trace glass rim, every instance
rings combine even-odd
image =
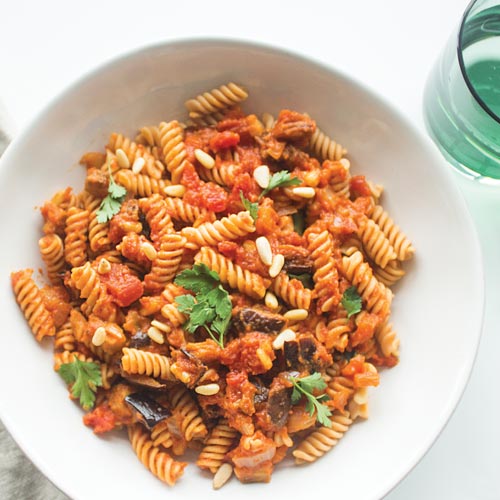
[[[468,76],[463,58],[463,47],[462,43],[464,27],[471,10],[478,0],[472,0],[464,11],[460,24],[460,28],[458,34],[457,53],[459,66],[465,82],[471,94],[486,113],[498,123],[500,123],[500,117],[493,111],[490,108],[476,91]]]

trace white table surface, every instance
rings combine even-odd
[[[423,130],[421,107],[424,83],[431,67],[467,5],[467,0],[420,0],[416,2],[397,0],[367,0],[295,1],[211,2],[125,1],[117,2],[88,0],[81,2],[48,0],[41,2],[16,0],[2,5],[0,20],[0,96],[18,130],[22,129],[51,98],[86,71],[129,49],[171,38],[199,36],[235,37],[269,43],[311,56],[354,77],[390,101]],[[500,324],[500,258],[500,190],[477,185],[456,175],[469,206],[482,244],[486,281],[486,305],[482,338],[475,366],[461,402],[438,440],[419,464],[386,498],[390,500],[438,499],[469,500],[500,500],[500,433],[499,429],[500,395],[496,355],[500,350],[500,338],[497,329]]]

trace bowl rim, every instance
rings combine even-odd
[[[331,65],[308,54],[301,53],[275,43],[262,42],[242,37],[238,38],[230,36],[188,36],[163,39],[140,45],[112,56],[83,72],[79,76],[68,83],[43,105],[23,127],[18,131],[0,159],[0,176],[24,138],[35,131],[54,107],[83,85],[101,73],[123,64],[129,59],[133,59],[157,50],[176,46],[181,48],[198,47],[208,48],[209,44],[246,49],[252,48],[272,54],[293,58],[303,63],[315,66],[354,87],[384,107],[414,135],[425,144],[426,154],[430,155],[440,167],[437,171],[444,179],[455,195],[455,201],[460,204],[465,216],[462,222],[466,227],[467,232],[472,235],[471,249],[475,255],[477,283],[481,295],[477,297],[480,314],[478,321],[473,353],[468,359],[468,365],[462,369],[460,382],[450,396],[450,404],[440,414],[439,421],[405,465],[405,471],[392,486],[386,487],[379,498],[383,498],[393,490],[407,477],[430,450],[445,428],[455,411],[467,387],[477,356],[483,329],[485,309],[485,292],[484,261],[477,230],[464,196],[454,178],[451,170],[429,137],[411,119],[384,96],[372,89],[368,85]],[[46,467],[42,457],[28,451],[30,447],[17,430],[15,424],[11,422],[0,404],[0,420],[10,435],[29,460],[56,488],[69,496],[72,488],[63,478],[57,477],[50,468]]]

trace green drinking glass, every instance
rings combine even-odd
[[[449,40],[430,74],[424,93],[424,117],[427,130],[447,160],[462,173],[478,181],[493,184],[500,184],[500,1],[476,0],[469,4],[458,27]]]

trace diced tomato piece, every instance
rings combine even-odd
[[[351,336],[351,344],[354,348],[359,345],[373,337],[376,328],[380,322],[380,318],[378,315],[364,312],[358,316],[357,323],[357,328]]]
[[[371,191],[369,186],[364,175],[357,175],[350,178],[350,189],[353,194],[354,192],[354,197],[363,196],[371,196]]]
[[[116,425],[116,418],[114,414],[111,409],[106,405],[96,407],[93,411],[86,414],[83,418],[84,424],[92,428],[95,434],[100,434],[110,431],[114,429]]]
[[[232,260],[235,260],[237,253],[238,248],[238,244],[232,241],[225,241],[218,243],[218,249],[220,253]]]
[[[113,263],[111,265],[111,269],[108,273],[100,274],[100,279],[106,286],[108,291],[112,296],[115,303],[122,307],[126,307],[128,306],[140,298],[144,292],[144,288],[142,282],[134,275],[132,273],[126,265]]]
[[[349,362],[342,370],[342,375],[349,377],[353,377],[355,374],[364,372],[365,368],[364,366],[365,360],[364,356],[360,355],[355,355]]]
[[[238,144],[240,140],[240,137],[238,133],[231,131],[224,131],[216,134],[210,141],[210,148],[215,152],[232,147]]]

